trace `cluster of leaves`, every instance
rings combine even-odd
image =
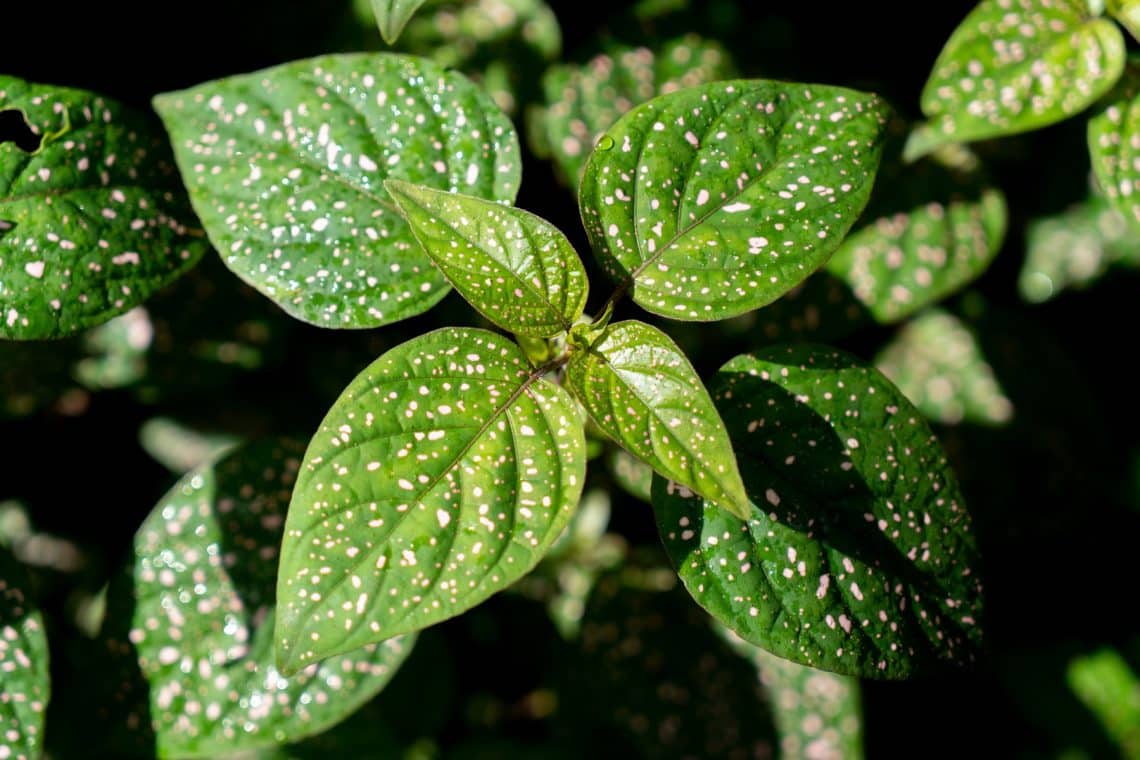
[[[570,720],[640,754],[859,756],[862,742],[858,679],[903,679],[977,664],[982,656],[983,588],[980,543],[958,479],[929,423],[1006,426],[1016,413],[966,314],[929,308],[982,275],[1007,239],[1008,202],[977,155],[962,144],[1049,126],[1096,104],[1087,129],[1096,190],[1084,205],[1032,227],[1022,293],[1032,302],[1136,259],[1140,162],[1133,159],[1140,82],[1117,25],[1081,0],[983,0],[951,36],[920,99],[927,121],[912,127],[876,95],[852,88],[741,77],[728,46],[693,33],[647,45],[611,40],[583,64],[556,63],[562,40],[552,11],[537,0],[370,0],[382,39],[406,51],[320,55],[155,96],[159,119],[88,91],[0,78],[0,420],[48,409],[81,416],[96,393],[129,390],[132,403],[163,406],[284,358],[292,331],[377,329],[421,317],[454,291],[476,312],[465,325],[380,334],[365,368],[326,349],[335,397],[319,425],[298,425],[308,444],[278,434],[239,444],[251,432],[286,427],[265,418],[202,431],[154,414],[141,429],[142,445],[182,477],[137,527],[125,567],[80,604],[81,652],[100,661],[95,718],[109,752],[206,758],[229,752],[293,758],[407,744],[396,724],[347,717],[368,715],[424,630],[466,613],[507,588],[542,598],[570,642],[560,680]],[[47,562],[0,548],[3,757],[41,753],[50,688],[44,623],[27,569]],[[1127,663],[1114,649],[1071,661],[1071,689],[1097,711],[1119,748],[1136,752]],[[607,476],[651,506],[667,562],[641,560],[585,506]],[[526,152],[551,161],[555,175],[576,194],[587,251],[545,218],[514,206]],[[905,323],[872,364],[830,345],[865,327]],[[702,381],[702,335],[717,329],[745,344]],[[1132,31],[1135,7],[1122,2],[1108,12]],[[226,268],[200,261],[212,246]],[[646,19],[674,12],[639,4]]]

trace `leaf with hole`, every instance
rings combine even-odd
[[[4,548],[0,546],[0,669],[2,688],[0,702],[0,758],[28,758],[41,756],[43,749],[44,718],[50,694],[48,648],[42,615],[35,607],[25,570]]]
[[[566,385],[587,410],[592,420],[624,449],[660,473],[721,506],[739,519],[748,519],[751,509],[723,421],[695,370],[678,346],[663,332],[642,322],[628,321],[611,324],[589,346],[573,352],[566,368]]]
[[[982,0],[952,34],[934,65],[921,97],[921,109],[929,121],[915,129],[907,145],[906,157],[913,160],[944,144],[993,138],[1045,127],[1081,112],[1107,92],[1121,76],[1125,61],[1125,41],[1118,27],[1110,20],[1094,16],[1089,0]]]
[[[299,740],[337,724],[384,687],[412,647],[412,637],[396,638],[312,665],[287,678],[274,665],[273,629],[276,562],[288,501],[300,463],[301,445],[284,439],[270,439],[243,446],[218,461],[189,472],[164,496],[134,537],[134,567],[110,590],[108,628],[103,635],[109,656],[124,672],[107,704],[126,711],[125,724],[134,740],[156,749],[161,757],[209,757]]]
[[[233,271],[298,319],[325,327],[362,328],[384,325],[426,311],[446,294],[447,284],[418,247],[411,233],[381,185],[387,177],[504,201],[514,200],[520,175],[517,138],[511,124],[483,92],[461,75],[425,60],[390,54],[324,56],[200,85],[189,90],[157,96],[154,102],[170,133],[181,172],[212,242]]]
[[[839,88],[758,80],[739,80],[698,86],[659,97],[630,111],[608,130],[588,160],[579,191],[581,214],[594,251],[608,273],[631,292],[635,301],[650,312],[675,319],[705,321],[731,317],[771,303],[817,270],[837,247],[866,204],[878,164],[888,107],[876,96]]]
[[[526,574],[552,546],[573,513],[583,486],[586,459],[583,428],[578,409],[567,393],[531,367],[522,351],[508,338],[483,330],[455,328],[428,333],[388,351],[352,381],[329,412],[307,450],[289,511],[278,586],[277,646],[279,663],[290,672],[331,655],[430,625],[463,612]]]
[[[160,127],[147,118],[114,101],[84,91],[29,83],[0,75],[0,113],[15,109],[36,133],[39,148],[29,153],[14,142],[0,142],[0,338],[25,340],[63,337],[102,323],[132,308],[192,267],[209,247],[188,204]]]
[[[981,640],[981,586],[977,544],[959,488],[941,447],[916,409],[879,372],[832,348],[800,346],[735,357],[719,371],[713,392],[739,457],[745,484],[754,507],[751,520],[743,524],[675,483],[655,478],[652,495],[659,529],[675,567],[692,596],[715,617],[746,640],[794,662],[847,675],[896,679],[976,660]]]
[[[424,4],[425,0],[371,0],[371,4],[375,18],[384,41],[390,45],[395,43],[409,21],[419,8]]]
[[[453,287],[490,322],[515,334],[544,339],[569,330],[585,308],[588,286],[586,272],[572,245],[557,228],[534,214],[471,196],[450,193],[391,179],[384,185],[424,250]]]

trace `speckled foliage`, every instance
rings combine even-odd
[[[1088,121],[1088,140],[1093,169],[1104,193],[1117,209],[1134,224],[1140,223],[1140,58],[1133,58],[1127,65],[1122,79]]]
[[[835,350],[808,346],[770,349],[758,355],[736,357],[718,372],[713,394],[729,429],[754,510],[752,520],[742,524],[676,484],[656,478],[652,492],[659,528],[669,554],[688,590],[702,606],[744,639],[799,663],[844,674],[881,678],[902,678],[952,664],[974,663],[980,644],[981,583],[976,542],[959,488],[941,448],[918,411],[880,373]]]
[[[111,712],[127,710],[126,723],[136,741],[150,743],[160,757],[209,757],[284,743],[320,732],[348,716],[386,684],[411,648],[412,638],[399,638],[327,660],[286,678],[273,664],[274,587],[286,506],[300,463],[301,445],[273,438],[241,447],[219,461],[186,474],[157,506],[136,534],[131,583],[112,588],[105,639],[110,657],[136,676],[116,685]],[[125,640],[115,626],[130,621]]]
[[[50,693],[47,642],[41,616],[29,597],[28,580],[21,566],[4,549],[0,547],[0,758],[16,760],[33,760],[41,756],[45,713]]]
[[[424,4],[425,0],[371,0],[371,4],[382,38],[389,44],[395,43],[408,22],[418,9]]]
[[[655,314],[681,320],[714,320],[741,314],[772,302],[818,269],[837,247],[866,204],[879,161],[888,108],[876,96],[839,88],[755,80],[739,80],[705,85],[659,97],[630,111],[608,130],[588,159],[579,192],[583,220],[593,248],[606,271],[624,287],[630,287],[634,301]]]
[[[617,443],[663,475],[680,483],[744,520],[751,509],[724,424],[699,377],[679,347],[664,332],[642,322],[626,321],[610,325],[586,348],[573,353],[566,369],[566,385],[589,412],[591,419]]]
[[[298,319],[326,327],[359,328],[381,326],[425,311],[447,294],[447,283],[422,252],[382,186],[383,179],[396,178],[502,201],[513,201],[520,178],[518,139],[510,122],[484,93],[462,76],[423,59],[385,53],[315,57],[157,97],[154,104],[166,123],[190,197],[210,237],[231,269]]]
[[[1125,67],[1125,41],[1118,27],[1108,19],[1096,18],[1087,0],[983,0],[956,29],[935,63],[921,96],[921,108],[929,121],[915,130],[906,151],[914,159],[942,144],[978,140],[1040,128],[1067,118],[1087,108],[1114,85]]]
[[[0,74],[0,111],[17,109],[41,141],[38,151],[27,153],[14,142],[0,142],[0,339],[41,339],[62,337],[101,323],[132,308],[195,264],[208,246],[187,201],[161,128],[149,119],[109,99],[79,90],[32,84]]]
[[[516,344],[503,336],[483,330],[454,328],[428,333],[387,352],[359,375],[333,406],[307,449],[289,512],[278,584],[277,646],[280,663],[288,672],[333,654],[424,627],[459,614],[526,574],[555,542],[577,505],[585,475],[585,442],[580,413],[568,393],[536,372]]]
[[[455,289],[489,321],[517,335],[546,339],[569,330],[585,308],[588,290],[587,276],[581,261],[565,236],[548,222],[533,214],[467,195],[453,194],[390,179],[385,185],[423,249]]]

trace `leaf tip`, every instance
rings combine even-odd
[[[924,123],[916,126],[911,132],[903,149],[902,159],[905,164],[912,164],[930,153],[947,140],[940,135],[928,124]]]

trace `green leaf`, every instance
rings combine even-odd
[[[1140,758],[1140,679],[1122,654],[1116,649],[1105,647],[1092,653],[1076,657],[1069,663],[1066,674],[1069,687],[1088,710],[1092,713],[1126,758]]]
[[[650,502],[653,473],[652,467],[633,456],[623,449],[613,448],[607,456],[607,461],[610,471],[618,485],[628,493],[645,502]]]
[[[22,567],[4,548],[0,548],[0,692],[0,758],[34,758],[42,756],[44,716],[50,694],[48,648],[41,613],[33,606],[28,580]]]
[[[955,316],[942,310],[932,309],[909,322],[879,354],[873,362],[926,417],[948,425],[964,422],[998,427],[1009,422],[1013,414],[1012,402],[1003,391],[972,330]]]
[[[491,322],[518,335],[545,339],[568,330],[585,309],[588,287],[585,270],[573,247],[561,232],[537,215],[471,196],[455,194],[389,179],[384,186],[411,228],[420,245],[451,284],[474,307]]]
[[[908,159],[918,158],[942,144],[985,139],[1037,129],[1071,117],[1088,107],[1113,86],[1124,69],[1126,43],[1118,27],[1107,19],[1093,17],[1088,0],[983,0],[956,29],[935,63],[921,97],[921,109],[930,121],[914,130],[905,152]]]
[[[606,130],[631,108],[656,96],[734,76],[735,68],[727,51],[718,43],[690,34],[661,44],[657,51],[646,47],[617,46],[581,65],[560,65],[549,68],[542,79],[546,106],[537,112],[532,145],[538,141],[549,148],[544,153],[552,155],[564,179],[576,187],[589,152]]]
[[[875,320],[881,323],[894,323],[949,295],[984,273],[998,252],[1005,236],[1008,209],[1002,192],[988,180],[974,156],[965,151],[945,149],[909,167],[888,159],[863,218],[826,265],[826,270],[850,284],[853,294],[865,305]]]
[[[521,350],[507,338],[483,330],[454,328],[428,333],[388,351],[356,378],[334,404],[308,448],[290,508],[282,554],[277,629],[278,660],[287,672],[333,654],[434,624],[465,611],[526,574],[555,542],[578,502],[585,476],[585,441],[578,409],[567,393],[532,369]]]
[[[17,108],[42,141],[35,153],[23,152],[15,142],[0,142],[0,338],[20,340],[58,338],[101,323],[134,307],[194,265],[208,247],[188,204],[161,129],[149,119],[109,99],[78,90],[33,84],[0,74],[0,111]]]
[[[1110,15],[1118,21],[1136,39],[1140,40],[1140,3],[1135,0],[1107,0],[1107,9]]]
[[[446,282],[421,251],[381,185],[386,178],[396,178],[498,200],[513,201],[520,177],[517,137],[509,121],[480,90],[462,76],[425,60],[390,54],[360,54],[314,58],[204,84],[186,91],[157,96],[154,103],[170,132],[181,172],[209,236],[231,269],[297,319],[326,327],[363,328],[387,324],[425,311],[446,295]]]
[[[380,31],[384,41],[390,45],[396,42],[408,22],[420,7],[424,4],[425,0],[371,0],[371,5]]]
[[[712,501],[740,519],[749,519],[751,509],[725,427],[703,383],[679,347],[662,331],[641,322],[627,321],[609,325],[589,347],[573,353],[566,369],[566,385],[587,410],[592,420],[618,444],[660,473]]]
[[[740,80],[705,85],[662,96],[632,110],[605,134],[588,160],[580,188],[580,207],[592,246],[607,272],[631,291],[635,301],[650,312],[675,319],[705,321],[734,316],[773,302],[821,266],[837,247],[866,204],[879,160],[888,107],[875,96],[839,88],[756,80]]]
[[[1133,224],[1140,223],[1140,131],[1140,57],[1130,60],[1121,80],[1113,91],[1106,96],[1088,122],[1088,143],[1094,172],[1098,182],[1110,202]]]
[[[957,483],[942,450],[916,409],[880,373],[833,349],[805,346],[736,357],[719,372],[714,394],[740,460],[746,486],[754,506],[752,519],[744,525],[677,484],[656,478],[652,492],[659,528],[668,552],[688,590],[700,604],[742,638],[794,662],[847,675],[881,678],[904,678],[945,664],[974,662],[980,642],[981,589],[976,540]]]
[[[399,638],[316,664],[288,678],[273,665],[274,587],[286,505],[300,464],[301,445],[287,440],[271,439],[244,446],[218,461],[190,472],[171,489],[141,526],[134,540],[134,564],[129,582],[111,590],[106,641],[113,660],[129,659],[122,667],[141,676],[147,685],[139,693],[130,678],[119,685],[115,699],[129,709],[128,725],[136,724],[162,757],[208,757],[292,741],[318,733],[344,719],[386,684],[412,646],[412,638]],[[125,636],[118,626],[131,626]]]

